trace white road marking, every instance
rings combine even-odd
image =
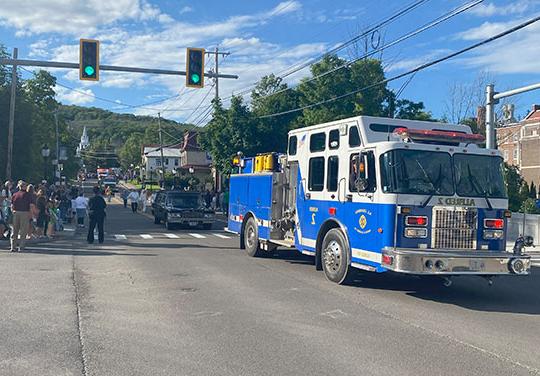
[[[152,235],[146,234],[141,234],[140,237],[144,239],[151,239],[153,238]]]
[[[192,235],[191,236],[199,239],[203,239],[207,237],[200,234],[195,233],[191,233],[188,235]]]
[[[118,240],[123,240],[127,239],[127,236],[125,235],[119,234],[115,234],[115,238]]]
[[[176,239],[180,237],[175,234],[169,233],[165,233],[167,234],[163,234],[168,238],[172,239]]]
[[[229,238],[231,237],[220,234],[214,233],[216,234],[212,234],[220,238],[225,239],[231,239]]]

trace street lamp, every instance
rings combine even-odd
[[[41,151],[42,156],[44,160],[44,180],[47,180],[48,170],[47,172],[48,168],[47,161],[50,155],[50,149],[47,144],[44,144]]]

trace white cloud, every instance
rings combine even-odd
[[[161,13],[157,7],[151,5],[145,0],[116,0],[112,1],[92,0],[20,0],[18,1],[4,1],[0,9],[0,23],[17,29],[16,35],[20,36],[33,34],[48,33],[75,34],[74,35],[88,36],[94,33],[100,26],[112,24],[117,21],[130,20],[146,21],[155,19],[159,20]]]
[[[522,21],[514,20],[509,22],[485,22],[481,25],[477,27],[473,28],[457,34],[457,38],[464,40],[481,40],[486,39],[504,31],[516,25]]]
[[[493,3],[481,4],[473,8],[469,11],[470,13],[478,16],[487,17],[495,16],[499,15],[506,16],[514,14],[523,14],[531,8],[538,1],[522,0],[513,3],[502,6],[498,6]]]
[[[268,13],[268,16],[276,16],[295,12],[301,9],[302,7],[301,3],[297,1],[291,0],[289,1],[285,1],[280,3],[272,10]]]
[[[537,74],[540,70],[540,51],[538,48],[538,36],[540,32],[540,24],[534,24],[517,32],[485,46],[477,50],[461,60],[465,64],[471,67],[478,68],[500,74],[513,74],[517,73],[526,74]],[[503,24],[491,24],[488,28],[486,25],[487,30],[501,30],[512,26],[505,23]],[[488,36],[489,32],[484,33],[479,28],[475,35],[481,39],[484,35]]]
[[[181,14],[189,13],[194,11],[194,9],[190,6],[185,6],[178,12]]]
[[[70,104],[79,105],[86,104],[94,102],[93,94],[92,90],[80,88],[76,91],[70,90],[60,86],[56,86],[54,90],[55,90],[56,94],[56,99],[64,104]]]

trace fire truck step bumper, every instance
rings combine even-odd
[[[437,250],[426,250],[383,248],[382,266],[389,270],[402,273],[428,275],[526,275],[530,274],[531,262],[529,255],[524,255],[516,256],[510,253],[504,252]]]

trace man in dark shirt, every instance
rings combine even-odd
[[[101,195],[100,188],[96,186],[93,189],[94,195],[95,196],[89,199],[88,206],[90,222],[87,238],[88,243],[91,244],[94,242],[94,230],[97,224],[98,232],[98,240],[100,244],[104,242],[104,220],[106,215],[105,211],[106,203],[104,199]]]
[[[18,251],[23,251],[25,244],[31,217],[31,210],[35,204],[33,196],[31,193],[26,192],[27,184],[23,181],[19,181],[18,188],[19,190],[13,194],[11,202],[11,207],[13,214],[13,228],[11,236],[11,252],[16,252],[18,247]]]

